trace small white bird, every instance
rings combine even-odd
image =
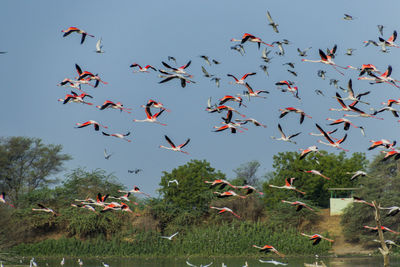
[[[96,45],[96,49],[95,52],[98,53],[103,53],[106,52],[102,50],[103,45],[102,44],[102,38],[101,38],[97,41]]]
[[[113,153],[108,154],[105,148],[104,151],[104,156],[107,161],[113,154]]]
[[[179,184],[179,182],[175,179],[173,180],[168,181],[168,185],[169,187],[170,183],[176,183],[177,187]]]
[[[286,263],[284,263],[273,260],[266,261],[259,259],[259,262],[264,263],[270,263],[276,265],[289,265]]]
[[[172,235],[168,237],[169,236],[161,236],[159,237],[163,238],[170,240],[173,240],[171,239],[179,233],[180,232],[177,232]]]
[[[214,263],[212,262],[206,265],[199,264],[201,265],[198,267],[207,267],[212,265]],[[197,267],[197,265],[191,264],[187,259],[186,264],[193,267]],[[221,265],[224,266],[224,265],[225,264]]]
[[[34,260],[34,259],[33,257],[30,261],[30,267],[36,267],[37,265],[37,264]]]
[[[78,259],[78,264],[81,266],[83,266],[83,261],[82,263],[81,259]]]
[[[60,264],[62,267],[65,263],[65,259],[63,257],[60,263]]]
[[[105,267],[109,267],[109,265],[103,262],[102,261],[102,265]]]

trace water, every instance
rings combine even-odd
[[[175,267],[188,266],[185,258],[130,258],[93,258],[89,259],[85,258],[81,258],[84,267],[103,267],[102,262],[104,262],[111,267]],[[219,266],[224,263],[229,267],[243,267],[246,261],[250,267],[261,267],[276,266],[272,264],[260,263],[258,259],[237,257],[199,258],[190,258],[188,259],[190,263],[198,266],[201,264],[205,265],[213,262],[212,267]],[[336,266],[345,267],[376,267],[383,266],[383,257],[344,257],[320,258],[327,266],[332,267]],[[289,264],[285,266],[304,266],[304,263],[314,263],[316,258],[310,257],[306,258],[288,258],[284,259],[274,258],[274,260]],[[45,266],[60,266],[61,259],[55,259],[37,258],[36,261],[38,267]],[[64,267],[78,267],[78,258],[66,258]],[[391,257],[390,260],[391,266],[400,266],[400,257]],[[271,260],[271,257],[260,257],[260,259],[267,260]],[[29,265],[29,258],[23,263]]]

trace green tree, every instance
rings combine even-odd
[[[232,183],[236,185],[241,185],[246,184],[254,186],[258,186],[259,184],[259,179],[257,175],[257,172],[260,166],[260,163],[256,160],[254,160],[240,165],[237,169],[233,170],[236,174],[236,178],[233,179]]]
[[[9,137],[0,139],[0,190],[6,191],[14,204],[18,206],[18,200],[21,195],[32,191],[38,188],[42,188],[57,182],[53,175],[59,173],[63,168],[63,163],[72,158],[66,154],[61,154],[62,145],[46,145],[42,143],[41,139],[24,137]]]
[[[357,196],[370,203],[375,200],[381,207],[385,207],[398,206],[400,202],[400,173],[399,162],[392,159],[386,161],[382,161],[384,155],[377,155],[368,167],[368,176],[358,178],[357,183],[361,190],[357,192]],[[374,208],[362,203],[354,203],[346,209],[342,217],[342,223],[345,236],[348,241],[360,242],[368,246],[376,246],[376,243],[371,241],[378,238],[377,234],[363,228],[364,225],[375,227],[376,225],[374,212]],[[386,216],[388,210],[381,210],[381,215],[382,225],[396,231],[400,231],[400,222],[398,218],[399,215],[393,216]],[[386,239],[392,240],[396,242],[400,242],[400,236],[389,232],[384,234]]]
[[[58,189],[62,190],[65,195],[64,199],[73,200],[77,198],[80,199],[88,197],[95,198],[99,192],[103,195],[108,194],[113,196],[119,194],[118,191],[124,189],[124,187],[113,174],[107,174],[105,170],[99,169],[88,171],[82,168],[77,168],[71,172],[66,175],[66,180],[62,182],[62,186]]]
[[[346,172],[353,172],[359,170],[365,170],[367,161],[364,153],[354,153],[348,158],[344,152],[337,154],[329,153],[322,151],[320,156],[316,158],[307,157],[302,160],[299,159],[300,154],[296,152],[281,152],[273,157],[273,166],[274,170],[272,179],[265,183],[263,187],[265,194],[265,199],[269,205],[273,205],[279,202],[283,199],[296,200],[302,198],[322,207],[328,207],[329,201],[329,195],[328,188],[333,187],[354,187],[354,182],[349,180],[351,176]],[[296,178],[294,183],[295,187],[307,193],[303,196],[302,194],[295,192],[288,193],[287,190],[281,190],[274,188],[270,188],[269,184],[281,186],[285,184],[285,178],[290,178],[292,177]],[[327,180],[317,175],[303,172],[303,171],[318,170],[331,179]]]
[[[226,175],[216,170],[210,166],[210,163],[204,160],[192,160],[184,165],[174,169],[169,173],[164,171],[161,179],[159,192],[163,195],[164,202],[171,204],[182,209],[190,210],[207,211],[212,196],[212,193],[208,190],[209,186],[204,182],[205,180],[224,179]],[[180,185],[173,183],[168,185],[168,182],[176,179]]]

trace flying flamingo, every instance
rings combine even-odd
[[[246,191],[246,195],[252,194],[253,192],[257,192],[258,194],[263,195],[264,193],[259,191],[254,187],[250,185],[246,185],[242,186],[236,186],[236,188],[241,189],[247,190]]]
[[[337,67],[344,69],[347,69],[347,67],[344,67],[336,65],[332,59],[332,56],[330,55],[326,55],[320,48],[319,50],[319,54],[321,59],[319,60],[312,60],[302,59],[302,61],[307,62],[321,63],[325,64],[330,65],[338,72],[342,75],[344,75],[343,73],[336,68]]]
[[[224,189],[227,185],[233,188],[236,188],[236,186],[234,186],[227,181],[222,179],[216,179],[218,180],[210,181],[204,181],[205,183],[210,184],[210,188],[213,188],[219,186],[220,191],[221,190]]]
[[[65,37],[74,32],[79,33],[77,34],[82,34],[80,45],[81,43],[82,45],[85,40],[86,36],[87,35],[91,37],[96,37],[92,35],[91,35],[84,31],[76,27],[70,27],[66,30],[62,30],[63,34],[64,32],[63,37]]]
[[[330,108],[329,110],[332,111],[353,111],[350,107],[350,106],[354,106],[360,101],[358,100],[357,100],[352,103],[348,106],[344,103],[342,98],[339,93],[336,92],[336,97],[334,97],[339,103],[342,107],[341,109]]]
[[[126,212],[128,212],[133,213],[133,212],[129,207],[128,205],[122,202],[121,203],[121,208],[120,206],[121,211]]]
[[[313,118],[305,113],[303,110],[291,107],[286,107],[288,108],[280,109],[281,113],[280,117],[278,118],[282,118],[290,112],[292,112],[300,114],[300,124],[302,124],[304,120],[305,117],[309,118]]]
[[[324,175],[319,171],[315,170],[311,170],[307,171],[305,170],[301,170],[306,173],[310,173],[316,175],[317,175],[325,179],[330,180],[330,178]]]
[[[87,209],[96,213],[97,213],[97,212],[94,207],[93,207],[88,204],[83,204],[81,205],[77,204],[79,205],[75,204],[71,204],[71,206],[79,208],[82,208]]]
[[[334,142],[330,136],[317,124],[316,125],[316,126],[318,129],[324,136],[328,141],[329,143],[324,142],[320,140],[318,140],[318,142],[324,144],[338,149],[342,149],[344,151],[348,152],[348,150],[344,149],[341,147],[340,146],[341,143],[344,142],[347,136],[347,134],[345,134],[343,138]]]
[[[305,203],[298,201],[292,202],[284,200],[282,200],[283,203],[287,203],[293,206],[294,206],[298,207],[296,209],[297,212],[301,210],[302,208],[306,208],[312,211],[315,211],[312,208],[308,207]]]
[[[387,106],[385,107],[384,107],[380,109],[375,111],[372,115],[375,115],[382,112],[386,111],[390,111],[394,117],[398,118],[399,116],[399,114],[398,114],[400,111],[392,107],[388,106]]]
[[[288,91],[290,92],[294,95],[293,96],[299,99],[300,99],[298,95],[298,87],[296,86],[292,87],[293,83],[289,81],[285,80],[281,80],[283,81],[276,82],[275,85],[280,86],[286,86],[286,88],[278,88],[284,92]]]
[[[245,43],[247,41],[257,43],[259,49],[261,44],[261,43],[271,47],[273,47],[273,45],[263,42],[260,38],[256,37],[255,36],[248,33],[244,33],[241,40],[240,40],[233,38],[230,40],[233,42],[241,42],[241,44]]]
[[[266,252],[264,253],[273,252],[277,254],[277,255],[281,257],[286,257],[284,256],[286,255],[282,254],[276,250],[273,246],[267,245],[266,245],[262,247],[256,246],[258,245],[253,245],[253,247],[257,248],[261,252]]]
[[[132,190],[128,191],[118,190],[118,192],[127,193],[131,192],[130,193],[142,194],[148,197],[150,197],[150,195],[140,191],[139,187],[135,186],[134,187]]]
[[[397,160],[400,159],[400,150],[392,150],[388,151],[382,151],[380,152],[385,154],[385,155],[383,159],[381,160],[384,161],[385,161],[389,159],[390,158],[394,157],[396,161]]]
[[[129,108],[124,108],[122,103],[119,102],[115,103],[111,101],[107,100],[100,106],[95,106],[101,110],[103,110],[109,108],[120,110],[121,112],[124,111],[128,113],[132,113],[131,112],[127,110],[132,110]]]
[[[6,196],[5,192],[2,192],[0,195],[0,203],[8,204],[10,206],[14,208],[16,207],[11,204],[7,202],[6,203],[5,196]]]
[[[94,74],[88,71],[82,71],[82,70],[78,64],[75,64],[75,67],[79,75],[77,80],[80,81],[88,80],[86,81],[94,80],[96,81],[94,86],[92,87],[96,88],[99,84],[100,82],[104,84],[109,84],[101,79],[98,75],[99,74],[94,75]]]
[[[85,101],[84,100],[85,97],[93,98],[91,95],[84,93],[77,95],[75,92],[71,91],[71,94],[67,94],[64,99],[61,99],[57,100],[63,102],[63,104],[66,104],[70,102],[81,103],[89,105],[93,105],[93,103],[89,103]]]
[[[239,119],[236,119],[234,120],[240,123],[245,124],[249,122],[254,124],[256,126],[261,126],[265,128],[267,128],[267,126],[262,124],[256,120],[252,118],[248,118],[243,120]]]
[[[162,114],[165,109],[161,109],[160,111],[153,115],[152,114],[150,109],[150,105],[146,105],[145,111],[146,115],[146,118],[142,120],[139,120],[135,119],[132,121],[137,122],[145,122],[156,123],[161,125],[166,126],[166,124],[161,123],[157,121],[157,118]]]
[[[355,172],[346,172],[346,174],[352,174],[352,178],[351,176],[350,180],[353,180],[359,177],[362,177],[367,176],[367,173],[363,171],[359,170]]]
[[[246,196],[243,196],[239,195],[233,191],[231,190],[221,193],[219,192],[215,192],[213,193],[218,195],[216,196],[219,198],[226,198],[236,196],[234,197],[246,198]]]
[[[125,141],[131,142],[131,140],[125,138],[125,137],[130,135],[130,132],[129,132],[125,134],[116,133],[114,134],[110,134],[103,132],[101,133],[105,136],[112,136],[122,139],[127,140]]]
[[[373,143],[372,144],[368,149],[369,150],[371,150],[377,147],[381,147],[380,146],[387,148],[385,149],[391,149],[396,145],[396,141],[390,142],[390,141],[386,139],[382,139],[377,141],[371,140],[369,141]]]
[[[166,63],[162,61],[162,63],[166,68],[170,69],[174,72],[178,74],[181,74],[186,75],[190,77],[192,76],[188,74],[185,70],[185,69],[189,67],[191,63],[191,59],[188,63],[178,68],[171,67],[171,66]]]
[[[374,205],[372,203],[368,202],[361,198],[354,196],[353,197],[353,202],[360,203],[362,203],[368,205],[372,207],[374,207]]]
[[[239,96],[233,97],[235,96],[226,95],[222,98],[218,100],[220,100],[219,105],[222,105],[228,101],[232,101],[240,103],[239,104],[239,108],[242,104],[245,108],[246,106],[241,102],[243,101],[241,97]]]
[[[51,213],[55,216],[56,216],[60,215],[58,214],[53,210],[42,205],[43,204],[38,203],[37,206],[38,204],[39,208],[32,208],[33,211],[40,211],[44,212]]]
[[[66,78],[56,86],[67,86],[78,90],[82,92],[81,88],[81,84],[80,81],[70,80],[72,79]]]
[[[332,59],[335,58],[335,54],[337,50],[337,45],[335,44],[332,49],[328,49],[327,47],[326,51],[326,55],[332,58]]]
[[[350,109],[359,114],[345,114],[342,116],[347,117],[364,117],[373,118],[381,120],[383,120],[383,118],[379,118],[373,115],[377,113],[369,114],[359,109],[354,106],[349,106]]]
[[[268,94],[270,93],[266,90],[258,90],[254,91],[247,82],[246,84],[245,82],[245,85],[247,89],[247,91],[244,91],[244,95],[247,95],[249,98],[249,100],[251,96],[252,97],[267,98],[259,95],[262,93]]]
[[[130,68],[138,67],[140,69],[137,71],[133,71],[136,72],[145,72],[149,73],[148,69],[153,69],[151,70],[157,71],[153,66],[149,65],[147,65],[143,68],[138,64],[136,63],[134,63],[130,65]]]
[[[398,235],[400,235],[400,233],[390,229],[388,227],[382,226],[381,225],[381,230],[384,232],[388,231],[394,233]],[[363,226],[364,228],[369,229],[373,232],[377,232],[378,231],[378,227],[377,226],[375,227],[367,226]]]
[[[396,206],[391,206],[393,207],[389,207],[385,208],[381,207],[379,208],[382,209],[389,210],[387,214],[387,216],[394,216],[400,212],[400,207]]]
[[[348,97],[344,98],[341,98],[341,100],[348,100],[355,101],[369,105],[369,103],[361,101],[360,99],[361,97],[369,94],[371,92],[369,91],[355,95],[352,86],[352,81],[350,78],[348,82],[348,87],[347,91],[348,93]],[[336,95],[335,99],[337,97]],[[353,106],[354,108],[354,105]]]
[[[388,99],[387,102],[383,102],[380,104],[385,105],[389,107],[390,107],[394,104],[400,105],[400,99],[394,100],[396,99]]]
[[[215,209],[219,210],[218,214],[220,214],[225,212],[229,212],[238,218],[240,218],[240,216],[235,213],[230,209],[226,207],[221,208],[210,206],[211,209]]]
[[[146,105],[141,105],[141,107],[146,108],[146,106],[157,108],[163,109],[168,112],[170,112],[170,110],[165,108],[164,105],[160,102],[158,102],[154,100],[150,99]]]
[[[102,125],[97,122],[93,120],[90,120],[84,123],[77,123],[75,124],[79,126],[75,128],[81,128],[91,125],[95,126],[94,127],[95,131],[99,131],[100,126],[104,128],[109,128],[106,126]]]
[[[379,41],[385,44],[385,46],[392,47],[400,48],[400,46],[396,44],[395,45],[395,41],[397,37],[397,31],[394,31],[392,35],[386,40],[385,40],[381,37],[379,37]]]
[[[236,113],[242,117],[246,117],[246,116],[242,114],[235,109],[229,106],[223,105],[219,106],[218,106],[214,108],[208,109],[207,110],[211,113],[217,112],[221,112],[223,110],[231,111]]]
[[[289,178],[285,178],[285,185],[283,186],[279,186],[271,185],[270,183],[269,187],[277,188],[282,189],[294,190],[295,191],[300,193],[304,195],[305,194],[307,193],[301,191],[297,189],[293,185],[295,179],[297,179],[293,177],[291,178],[290,179],[290,183],[288,179]]]
[[[326,238],[319,234],[309,235],[302,233],[300,234],[307,237],[309,237],[309,239],[314,241],[313,244],[314,245],[315,245],[319,244],[322,239],[323,239],[330,242],[334,242],[335,241],[327,238]]]
[[[367,74],[371,77],[359,77],[358,80],[369,80],[373,82],[370,84],[378,83],[382,83],[384,82],[394,86],[398,88],[400,88],[396,83],[394,83],[398,81],[394,79],[390,77],[390,76],[392,72],[392,67],[389,65],[387,69],[384,73],[379,76],[374,75],[376,74],[371,73]]]
[[[109,196],[110,200],[111,198],[113,199],[117,199],[122,201],[131,202],[131,199],[130,201],[129,196],[132,194],[129,192],[125,194],[125,195],[117,197],[118,196]],[[138,203],[134,202],[132,202],[136,205],[138,205]]]
[[[104,206],[103,210],[99,211],[102,213],[107,212],[113,210],[121,210],[121,206],[123,205],[116,202],[111,202],[113,203],[110,203]]]
[[[281,140],[287,142],[293,143],[296,144],[296,142],[291,140],[291,138],[295,137],[301,133],[302,132],[299,132],[295,134],[288,136],[285,135],[282,129],[280,124],[278,124],[278,129],[281,135],[281,137],[279,138],[272,136],[271,137],[272,139],[277,140]]]
[[[365,73],[369,74],[373,72],[380,73],[380,72],[376,67],[375,65],[371,64],[362,64],[361,68],[357,68],[352,66],[347,66],[348,68],[358,70],[360,71],[359,76],[361,76],[365,74]]]
[[[167,135],[166,135],[164,136],[167,141],[170,145],[172,147],[166,147],[162,145],[158,146],[161,148],[163,148],[175,151],[180,152],[187,154],[188,154],[187,152],[180,150],[184,147],[189,143],[190,139],[189,137],[186,142],[179,145],[180,146],[175,146],[175,145]]]
[[[228,77],[232,77],[235,81],[235,83],[241,85],[245,85],[245,80],[248,76],[252,76],[257,74],[254,72],[250,73],[247,73],[242,76],[242,78],[238,79],[233,75],[231,74],[227,74]]]
[[[188,83],[196,83],[186,77],[191,77],[191,75],[183,76],[185,75],[179,74],[171,74],[163,70],[160,70],[158,71],[165,75],[159,75],[160,78],[165,78],[158,83],[164,83],[176,78],[180,80],[182,89],[183,88],[187,86],[185,85]]]
[[[343,123],[344,125],[344,130],[347,131],[350,127],[350,125],[356,128],[360,128],[359,127],[354,125],[351,121],[345,118],[336,119],[328,118],[326,120],[332,121],[333,122],[328,125],[337,125]],[[345,115],[347,115],[346,113]]]
[[[300,151],[302,151],[299,158],[301,160],[305,158],[306,156],[312,152],[315,152],[320,153],[317,146],[313,145],[314,146],[311,146],[305,149],[300,149]]]

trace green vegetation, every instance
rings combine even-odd
[[[268,184],[280,185],[284,185],[284,178],[296,177],[294,184],[299,190],[307,192],[304,197],[305,203],[310,203],[322,207],[328,207],[330,195],[327,188],[338,187],[354,187],[354,183],[350,181],[349,176],[346,172],[352,172],[365,169],[368,163],[363,153],[353,153],[350,158],[346,157],[345,151],[338,154],[328,153],[325,151],[321,151],[322,156],[314,157],[309,156],[300,161],[298,152],[281,152],[273,157],[274,160],[273,167],[275,171],[271,174],[272,178],[264,185],[263,190],[266,194],[266,204],[269,206],[274,205],[282,199],[287,199],[289,195],[291,200],[303,197],[300,193],[292,192],[287,192],[287,190],[278,190],[273,188],[269,188]],[[324,175],[330,178],[330,181],[316,175],[302,172],[302,170],[314,170],[323,171]]]
[[[63,162],[71,158],[61,152],[61,146],[43,145],[39,139],[14,137],[0,140],[0,165],[7,171],[0,173],[0,188],[9,194],[6,200],[17,205],[16,209],[0,204],[0,223],[4,226],[0,231],[1,248],[23,255],[47,255],[96,256],[101,254],[131,256],[245,255],[258,255],[259,251],[251,246],[272,245],[282,253],[290,255],[311,255],[328,253],[331,244],[324,241],[314,247],[311,242],[299,232],[314,233],[319,220],[318,209],[327,207],[328,187],[361,187],[360,196],[369,200],[376,199],[382,206],[391,205],[400,201],[397,165],[394,161],[381,162],[379,157],[369,165],[370,177],[350,181],[348,172],[367,169],[367,161],[363,153],[355,153],[348,158],[344,153],[333,154],[322,151],[320,155],[309,156],[299,161],[299,153],[293,152],[280,153],[274,157],[273,172],[259,174],[260,164],[257,160],[244,163],[234,170],[236,177],[228,178],[221,172],[216,170],[205,160],[192,160],[168,172],[164,172],[160,180],[159,198],[138,198],[130,196],[129,206],[134,213],[115,211],[100,213],[101,207],[96,207],[97,212],[70,206],[79,203],[76,199],[96,198],[97,194],[119,196],[124,187],[115,176],[99,169],[90,171],[80,168],[69,171],[61,181],[53,177],[62,169]],[[371,209],[368,205],[356,204],[348,210],[343,221],[348,239],[354,241],[369,241],[373,236],[362,229],[362,225],[374,225]],[[222,192],[233,189],[228,186],[223,189],[218,187],[212,188],[204,180],[228,179],[234,186],[251,185],[265,194],[252,193],[244,198],[217,198],[213,191]],[[284,185],[284,178],[296,177],[295,186],[307,194],[303,195],[293,191],[270,188],[269,184]],[[281,200],[305,202],[316,211],[304,209],[299,211]],[[59,215],[31,211],[39,203],[56,210]],[[399,225],[395,218],[384,218],[385,226],[397,231]],[[235,217],[227,212],[221,214],[210,206],[231,208],[240,218]],[[301,171],[313,169],[322,171],[330,180]],[[7,180],[8,175],[17,175],[24,172],[23,177],[15,184]],[[168,236],[179,230],[179,234],[170,241],[159,237]],[[246,190],[236,189],[238,195],[245,196]],[[180,185],[169,183],[176,179]],[[326,236],[330,233],[319,233]]]
[[[357,192],[357,196],[362,198],[366,201],[370,203],[374,200],[383,207],[399,206],[400,200],[400,166],[398,162],[393,160],[382,161],[383,155],[378,155],[371,163],[369,167],[368,177],[360,177],[357,182],[362,189]],[[376,226],[374,218],[374,208],[362,203],[354,203],[348,207],[342,218],[342,223],[345,229],[344,233],[348,241],[355,242],[360,242],[371,247],[376,247],[377,243],[373,242],[374,239],[378,239],[378,235],[362,227],[364,226]],[[400,227],[399,215],[393,216],[386,216],[388,210],[381,210],[382,225],[387,227],[395,231],[399,231]],[[384,234],[385,238],[393,241],[398,244],[400,241],[400,236],[393,233],[387,232]]]
[[[48,177],[61,171],[63,163],[71,158],[69,155],[61,154],[62,145],[44,145],[40,139],[23,137],[0,138],[0,190],[7,192],[8,196],[16,206],[20,206],[20,197],[37,189],[43,188],[51,184],[55,184],[58,180]]]
[[[183,229],[172,241],[160,238],[160,234],[153,231],[135,231],[125,236],[120,236],[114,237],[109,240],[99,237],[89,241],[83,241],[73,238],[62,238],[58,240],[47,240],[34,244],[21,244],[13,248],[14,252],[25,255],[48,256],[46,255],[96,256],[107,255],[112,256],[164,256],[209,255],[234,255],[238,256],[253,255],[260,255],[259,251],[251,246],[254,244],[261,246],[267,244],[275,244],[275,248],[282,253],[294,255],[305,255],[314,253],[321,254],[326,253],[330,248],[329,242],[322,242],[317,246],[312,246],[312,242],[302,236],[294,229],[277,231],[270,228],[266,223],[254,223],[245,222],[241,223],[224,223],[218,226],[204,226],[200,227]]]

